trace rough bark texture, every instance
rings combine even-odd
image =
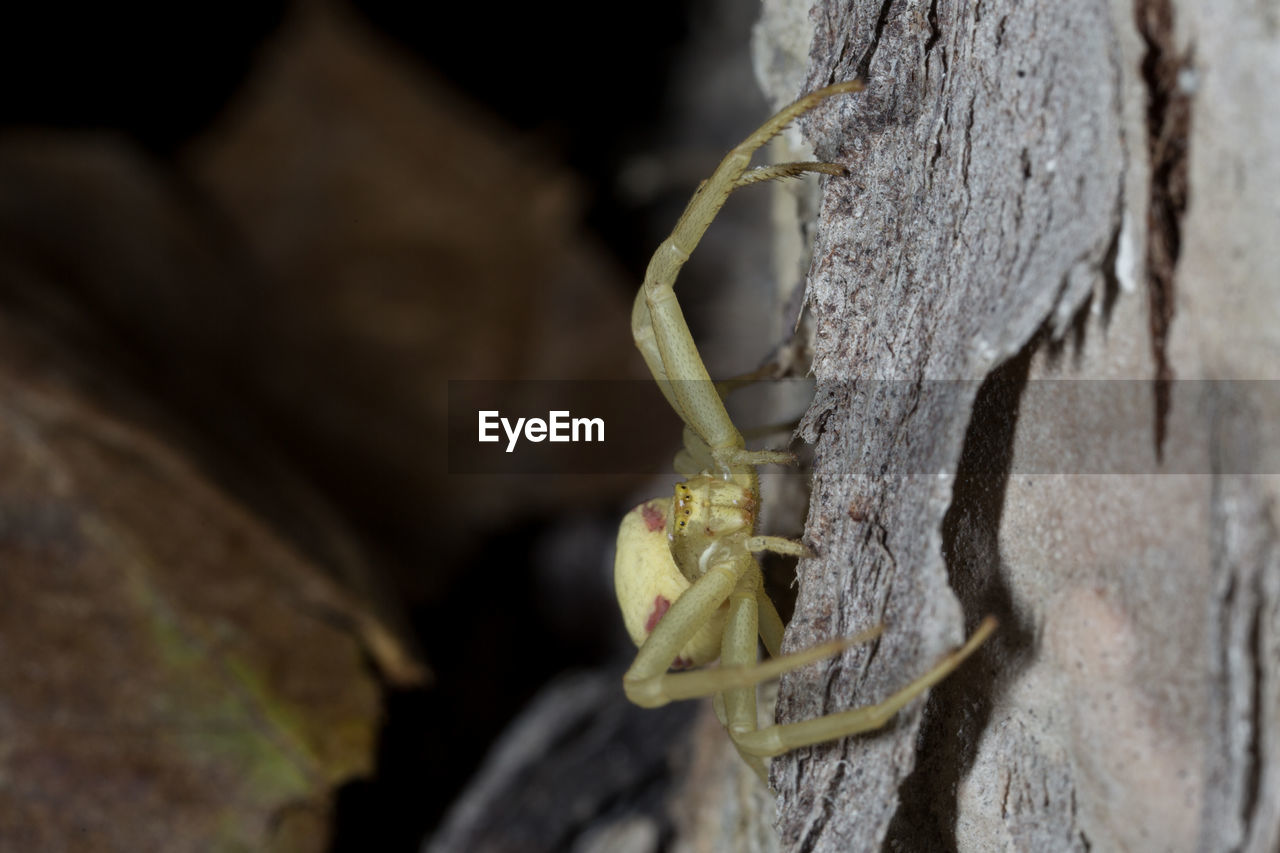
[[[866,94],[826,104],[803,125],[821,158],[849,164],[852,177],[826,182],[808,290],[819,393],[801,428],[817,452],[807,537],[819,556],[800,565],[800,593],[786,648],[797,649],[883,621],[888,630],[875,645],[783,679],[777,717],[795,721],[879,700],[926,668],[989,612],[1001,618],[1002,628],[972,662],[879,734],[797,751],[774,762],[782,847],[797,850],[1272,850],[1280,838],[1279,558],[1275,477],[1276,463],[1278,413],[1270,391],[1245,399],[1230,385],[1224,402],[1190,379],[1276,378],[1280,363],[1280,306],[1275,283],[1280,124],[1271,91],[1280,68],[1275,6],[1240,1],[1201,8],[1165,0],[1090,0],[1080,3],[830,1],[814,6],[806,89],[858,75],[869,80]],[[1094,401],[1066,407],[1041,379],[1131,379],[1122,402],[1137,405],[1140,442],[1125,444]],[[1051,452],[1069,431],[1090,437],[1105,476],[1085,476]],[[1089,382],[1084,393],[1113,395],[1117,386]],[[765,79],[779,103],[792,97]]]

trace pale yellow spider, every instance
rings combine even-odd
[[[615,583],[626,626],[640,650],[624,677],[625,694],[638,705],[653,708],[674,700],[714,696],[717,711],[742,757],[767,782],[764,759],[800,747],[880,728],[904,705],[950,673],[992,633],[996,622],[988,617],[962,647],[883,702],[802,722],[758,728],[754,685],[876,637],[881,627],[780,657],[784,625],[763,587],[761,568],[752,553],[766,551],[801,557],[812,555],[802,543],[754,532],[759,495],[756,465],[794,462],[791,453],[748,450],[709,377],[672,289],[678,273],[733,190],[749,184],[811,172],[845,175],[843,166],[819,162],[788,163],[747,170],[752,154],[787,125],[826,98],[863,89],[856,79],[814,91],[778,113],[728,154],[692,198],[671,235],[656,250],[634,304],[632,323],[634,339],[664,396],[684,422],[684,449],[676,456],[675,470],[689,479],[676,485],[674,497],[654,499],[638,506],[623,519],[617,543]],[[667,671],[710,664],[719,657],[719,668],[685,673]],[[773,659],[757,663],[757,636]]]

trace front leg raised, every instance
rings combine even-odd
[[[792,163],[746,172],[753,154],[787,125],[827,97],[862,90],[862,82],[855,80],[831,85],[803,97],[773,117],[726,155],[708,180],[695,193],[670,236],[657,248],[647,268],[643,285],[633,307],[632,326],[635,341],[660,388],[679,416],[715,451],[731,451],[744,447],[743,438],[732,422],[706,370],[673,291],[678,273],[731,193],[742,185],[810,172],[843,174],[843,166],[823,163]]]

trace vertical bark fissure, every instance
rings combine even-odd
[[[823,804],[820,817],[810,825],[798,848],[798,853],[812,853],[822,836],[822,832],[828,822],[831,813],[832,793],[838,789],[844,778],[846,765],[842,763],[837,766],[835,773],[828,782],[826,793],[820,798]]]
[[[932,50],[940,38],[941,32],[938,20],[937,0],[931,0],[930,6],[927,16],[930,29],[930,34],[924,48],[924,52],[926,56],[926,61]],[[945,51],[943,54],[944,68],[945,73]]]
[[[1263,642],[1262,619],[1265,599],[1260,576],[1255,579],[1250,611],[1247,644],[1251,682],[1249,693],[1250,737],[1244,754],[1243,785],[1241,812],[1241,821],[1247,835],[1255,822],[1262,783],[1262,770],[1264,765],[1262,739],[1266,724],[1263,712],[1263,696],[1265,648]]]
[[[1178,83],[1186,61],[1176,51],[1172,0],[1138,0],[1135,6],[1136,24],[1146,49],[1140,69],[1148,91],[1147,124],[1150,176],[1148,207],[1147,282],[1151,344],[1155,365],[1154,439],[1157,456],[1162,458],[1174,376],[1167,352],[1167,341],[1175,309],[1175,274],[1182,243],[1182,222],[1188,201],[1187,170],[1191,107],[1190,98]]]
[[[871,63],[878,46],[893,4],[893,0],[884,0],[878,14],[872,38],[870,42],[856,66],[856,76],[864,80],[869,78]]]

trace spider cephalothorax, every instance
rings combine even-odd
[[[673,498],[651,499],[632,510],[623,520],[619,538],[620,545],[615,582],[629,634],[638,646],[644,643],[670,607],[701,576],[718,553],[736,547],[736,539],[750,537],[754,531],[756,502],[753,492],[736,483],[707,476],[697,476],[675,485]],[[683,669],[713,662],[720,656],[724,619],[729,607],[726,599],[671,662],[674,669]],[[767,607],[773,604],[765,597]]]
[[[781,657],[783,623],[765,591],[756,552],[769,551],[795,556],[811,556],[804,544],[778,537],[756,535],[755,525],[759,494],[756,465],[794,462],[791,453],[747,450],[704,366],[672,289],[678,272],[731,192],[748,184],[810,172],[844,176],[845,167],[829,163],[787,163],[747,171],[752,154],[790,122],[830,96],[860,91],[859,80],[832,85],[807,95],[777,114],[726,156],[712,175],[696,192],[673,232],[654,253],[632,311],[633,337],[664,396],[684,422],[684,449],[676,456],[676,470],[688,479],[676,485],[673,497],[646,501],[626,515],[619,531],[614,579],[626,626],[640,650],[624,677],[624,688],[631,701],[650,707],[685,698],[715,696],[717,711],[741,755],[764,778],[763,758],[801,746],[878,728],[908,702],[948,674],[995,630],[994,620],[987,618],[965,645],[884,702],[797,723],[758,728],[754,687],[760,682],[834,654],[877,635],[880,628]],[[667,670],[702,666],[721,659],[717,669],[672,673]],[[762,640],[772,659],[757,663],[757,639]]]

